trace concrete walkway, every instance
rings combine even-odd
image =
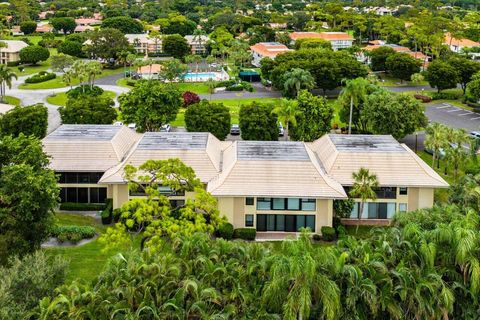
[[[50,133],[60,126],[61,120],[58,110],[58,106],[51,104],[47,102],[47,97],[56,94],[68,91],[70,87],[51,89],[19,89],[19,85],[24,83],[24,80],[29,76],[22,76],[12,82],[12,89],[7,89],[7,95],[20,99],[22,105],[30,105],[39,103],[43,103],[48,109],[48,114],[49,112],[47,133]],[[128,91],[130,89],[114,85],[101,85],[97,85],[104,90],[114,92],[117,96]]]

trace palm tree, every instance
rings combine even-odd
[[[84,94],[84,89],[83,82],[88,78],[87,69],[85,61],[79,60],[77,60],[72,66],[71,70],[73,70],[73,73],[74,77],[79,79],[79,82],[82,87],[82,91]]]
[[[134,54],[130,54],[128,55],[127,55],[126,59],[126,63],[127,63],[129,67],[129,72],[131,78],[131,72],[132,74],[131,67],[134,63],[136,59],[136,55]]]
[[[465,162],[467,155],[464,149],[464,144],[468,143],[469,137],[464,129],[453,129],[453,131],[451,134],[451,138],[446,140],[450,142],[446,151],[446,155],[447,163],[451,163],[453,165],[454,173],[454,182],[456,182],[458,175],[458,171],[461,165]]]
[[[121,64],[123,64],[124,70],[124,77],[126,77],[126,70],[127,62],[127,58],[130,53],[129,51],[123,50],[118,55],[118,59]]]
[[[446,128],[443,124],[437,123],[431,123],[426,129],[426,136],[424,144],[426,148],[432,151],[432,168],[434,168],[437,157],[440,153],[441,149],[445,147],[447,143],[445,138],[446,132]]]
[[[205,83],[205,84],[208,88],[210,95],[210,101],[212,97],[212,93],[213,94],[216,87],[216,81],[215,81],[211,78],[209,78]]]
[[[358,105],[366,99],[367,92],[367,88],[369,85],[369,81],[364,78],[355,78],[357,79],[349,80],[345,81],[345,86],[342,90],[341,95],[340,93],[340,98],[346,101],[350,101],[349,123],[348,130],[348,134],[351,134],[352,121],[353,115],[353,107]]]
[[[276,114],[281,119],[284,121],[286,130],[285,135],[289,141],[289,124],[296,125],[296,120],[297,116],[301,114],[300,110],[298,110],[298,102],[295,100],[291,100],[284,98],[282,98],[278,107],[274,108],[272,112]]]
[[[71,69],[69,70],[67,70],[62,76],[62,81],[69,86],[70,86],[70,89],[72,89],[72,84],[75,77],[74,71]]]
[[[93,88],[95,79],[98,74],[99,76],[102,72],[102,66],[100,62],[96,61],[91,61],[86,64],[86,70],[85,70],[88,76],[88,81],[91,88]]]
[[[212,55],[210,55],[206,57],[206,62],[208,65],[208,71],[211,71],[211,64],[215,62],[216,60],[216,58]]]
[[[14,78],[17,79],[17,75],[9,68],[5,65],[1,64],[3,65],[0,65],[0,96],[2,101],[5,101],[6,89],[7,85],[10,90],[12,86],[12,81]]]
[[[375,190],[379,185],[376,174],[371,174],[369,170],[363,167],[357,172],[353,172],[352,175],[354,183],[349,193],[352,197],[361,199],[359,210],[356,217],[360,220],[363,212],[365,202],[370,199],[374,201],[377,197]]]
[[[197,43],[199,47],[201,47],[203,42],[203,38],[206,34],[204,30],[202,29],[196,28],[193,33],[193,37],[192,39],[194,43]],[[195,53],[197,53],[196,50]]]
[[[300,90],[304,89],[308,90],[313,89],[315,85],[315,81],[313,77],[309,71],[299,68],[293,68],[292,70],[285,73],[284,77],[285,81],[284,84],[284,88],[286,92],[292,92],[293,90],[294,96],[298,97]]]

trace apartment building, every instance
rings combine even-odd
[[[202,55],[206,53],[207,52],[206,45],[209,40],[209,37],[205,35],[187,35],[184,37],[187,41],[187,42],[191,49],[191,53],[193,54],[197,54]]]
[[[0,40],[2,42],[6,44],[6,47],[4,47],[0,48],[0,63],[2,64],[6,64],[10,62],[20,61],[20,50],[28,46],[28,44],[23,41],[17,40]]]
[[[395,212],[432,207],[434,189],[449,187],[446,182],[405,145],[398,142],[390,136],[372,135],[326,135],[312,143],[280,141],[220,141],[208,133],[181,133],[151,132],[139,134],[124,126],[108,125],[62,125],[43,140],[44,150],[51,158],[51,168],[60,175],[61,199],[65,202],[97,203],[111,197],[115,209],[132,199],[146,195],[129,190],[123,175],[126,164],[138,166],[151,159],[155,160],[177,158],[192,168],[205,187],[218,201],[218,209],[236,227],[252,227],[261,232],[295,232],[302,227],[309,227],[318,233],[322,226],[331,226],[333,217],[333,200],[347,198],[349,188],[354,184],[352,173],[364,167],[377,175],[380,187],[377,191],[377,199],[366,203],[360,220],[356,219],[359,208],[358,203],[345,223],[383,224],[388,222]],[[194,194],[177,194],[169,199],[179,205]]]
[[[289,34],[293,44],[294,42],[300,39],[321,39],[330,42],[334,51],[351,47],[353,44],[354,38],[350,35],[344,32],[293,32]]]
[[[291,51],[288,47],[280,43],[276,42],[262,42],[254,45],[250,47],[252,54],[253,59],[252,60],[252,65],[259,67],[261,66],[261,60],[268,57],[268,58],[275,59],[276,56],[283,53]]]

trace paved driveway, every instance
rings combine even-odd
[[[434,104],[426,108],[426,114],[430,121],[440,123],[456,128],[462,128],[468,131],[474,131],[480,129],[480,114],[457,107],[447,103],[441,103],[437,104]]]

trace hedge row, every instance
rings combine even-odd
[[[233,238],[247,240],[251,241],[255,240],[256,236],[256,230],[253,228],[237,228],[239,229],[235,229],[233,234]]]
[[[65,202],[60,204],[60,210],[71,211],[101,211],[105,209],[106,208],[106,204],[101,204],[81,203],[77,203]]]
[[[56,78],[56,74],[54,73],[41,72],[39,73],[34,75],[26,79],[25,78],[25,83],[39,83],[54,79]]]
[[[94,227],[88,226],[80,226],[71,225],[67,226],[55,226],[51,232],[51,236],[57,238],[59,242],[64,242],[68,241],[74,243],[76,243],[83,239],[88,239],[92,238],[96,235],[96,231]]]

